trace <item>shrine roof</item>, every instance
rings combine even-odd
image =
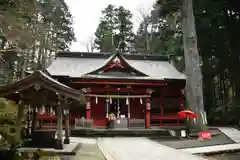
[[[57,93],[62,96],[64,96],[70,98],[77,99],[78,101],[82,95],[82,91],[78,90],[76,90],[61,83],[52,78],[48,75],[46,74],[42,71],[35,71],[30,75],[22,79],[11,84],[0,86],[0,96],[3,96],[20,92],[29,88],[36,86],[36,85],[42,88],[44,88],[48,90],[50,90]]]
[[[66,76],[74,78],[112,78],[131,79],[135,79],[158,80],[173,79],[180,80],[185,80],[186,76],[178,71],[170,62],[168,57],[164,56],[155,55],[147,54],[130,54],[126,53],[122,54],[102,53],[75,52],[62,52],[57,54],[56,59],[52,63],[46,70],[53,76]],[[140,72],[146,76],[128,77],[111,76],[101,75],[90,74],[106,65],[116,56],[120,57],[133,68]]]

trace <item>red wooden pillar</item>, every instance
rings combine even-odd
[[[86,119],[90,120],[91,118],[91,98],[90,97],[86,97]]]
[[[146,102],[145,117],[145,128],[150,128],[150,111],[151,107],[150,98],[146,98]]]
[[[161,117],[164,116],[164,96],[161,96],[160,99],[160,115]],[[163,124],[161,119],[160,122],[160,126],[164,125]]]

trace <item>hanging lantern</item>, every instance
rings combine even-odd
[[[129,99],[127,97],[126,101],[126,105],[129,105]]]
[[[50,114],[54,116],[55,116],[55,112],[53,108],[51,106],[50,110]]]
[[[64,115],[68,115],[69,113],[69,109],[64,109]]]
[[[112,98],[110,96],[110,104],[112,104]]]
[[[41,114],[44,115],[46,113],[45,106],[42,106],[42,109]]]
[[[140,100],[140,104],[143,104],[143,101],[141,97]]]
[[[95,102],[96,100],[96,104],[98,104],[98,97],[96,97]]]

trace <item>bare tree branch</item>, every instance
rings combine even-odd
[[[93,36],[90,36],[88,41],[86,42],[80,42],[80,44],[84,46],[88,53],[89,52],[93,52],[95,47],[94,44],[94,40]]]

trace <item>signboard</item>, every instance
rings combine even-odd
[[[200,132],[200,136],[199,139],[202,140],[210,140],[211,138],[211,133],[207,131],[203,132]]]
[[[186,131],[185,130],[181,130],[181,137],[185,137],[183,138],[187,137]]]

